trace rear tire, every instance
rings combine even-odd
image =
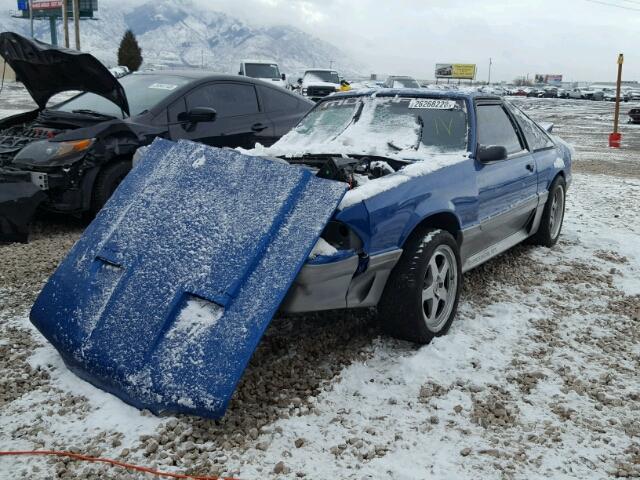
[[[560,234],[564,217],[566,193],[566,182],[562,176],[557,176],[552,183],[549,189],[549,194],[542,216],[538,230],[531,238],[531,243],[543,246],[550,247],[554,246],[558,241]]]
[[[95,181],[92,197],[91,214],[95,216],[105,204],[120,183],[131,169],[131,161],[123,161],[114,163],[102,168]]]
[[[428,344],[434,337],[446,334],[456,314],[462,283],[461,263],[458,244],[450,233],[441,229],[426,228],[413,233],[405,243],[403,254],[389,277],[382,297],[378,307],[378,313],[385,331],[392,336],[420,344]]]

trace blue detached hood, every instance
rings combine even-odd
[[[215,418],[223,415],[234,389],[262,335],[347,188],[342,183],[320,179],[304,168],[185,141],[176,142],[156,139],[48,281],[31,310],[31,321],[57,349],[71,370],[94,385],[113,393],[129,404],[158,413],[165,411],[190,413]]]

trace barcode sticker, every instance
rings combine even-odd
[[[415,109],[453,109],[456,105],[456,101],[452,100],[428,99],[421,99],[413,98],[409,103],[408,108]]]

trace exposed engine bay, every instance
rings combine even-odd
[[[291,164],[303,165],[311,169],[317,177],[347,183],[350,188],[355,188],[367,182],[395,172],[405,166],[408,162],[373,156],[361,156],[351,155],[347,156],[329,155],[307,155],[299,158],[286,158],[286,161]]]
[[[349,189],[353,189],[368,182],[396,172],[408,164],[408,162],[382,157],[358,155],[307,155],[300,157],[280,159],[290,164],[311,170],[317,177],[342,182],[349,185]],[[330,220],[320,237],[331,247],[335,249],[335,255],[344,254],[354,252],[359,255],[363,268],[367,262],[367,256],[363,250],[363,242],[355,232],[345,224],[335,220]]]
[[[36,140],[41,140],[50,139],[63,131],[55,128],[42,126],[37,121],[29,124],[16,125],[0,131],[0,167],[11,163],[16,153],[28,144]]]

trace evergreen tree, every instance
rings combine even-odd
[[[118,51],[118,65],[127,66],[131,72],[138,70],[141,65],[143,60],[142,55],[142,50],[139,46],[135,36],[131,30],[126,30],[122,39]]]

